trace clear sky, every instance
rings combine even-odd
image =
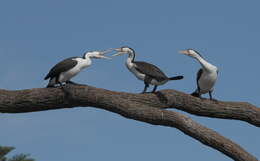
[[[220,72],[218,81],[215,88],[214,97],[221,100],[230,101],[248,101],[256,105],[260,105],[259,68],[260,53],[259,48],[260,27],[259,12],[260,1],[250,1],[220,0],[216,1],[200,0],[166,0],[162,1],[118,0],[94,0],[77,0],[73,1],[63,0],[46,0],[42,1],[28,0],[1,0],[0,5],[0,88],[12,90],[45,87],[47,83],[43,79],[51,67],[64,58],[81,55],[87,50],[99,50],[127,45],[135,49],[137,54],[136,60],[147,61],[157,65],[169,76],[180,74],[185,76],[184,80],[170,82],[158,89],[176,89],[190,94],[195,88],[195,81],[196,73],[200,66],[195,60],[177,53],[179,49],[193,48],[199,51],[210,62],[218,67]],[[163,160],[192,160],[229,161],[229,158],[218,152],[185,135],[177,129],[152,125],[127,119],[112,113],[92,108],[77,108],[24,114],[0,114],[0,145],[16,146],[14,153],[26,152],[30,154],[39,161],[58,161],[87,160],[97,161],[104,160],[123,161],[144,160],[154,161]],[[86,69],[73,79],[77,82],[111,90],[137,93],[143,90],[143,83],[137,80],[124,66],[126,56],[112,58],[114,60],[95,60],[90,68]],[[243,122],[199,117],[184,113],[198,122],[233,140],[255,156],[260,159],[260,129]]]

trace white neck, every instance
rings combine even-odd
[[[85,61],[89,63],[90,65],[92,62],[91,57],[93,56],[91,54],[87,54],[85,57],[84,59],[83,57],[83,61]]]
[[[197,56],[196,54],[195,59],[197,59],[202,66],[204,70],[208,71],[212,71],[211,70],[216,68],[216,67],[208,62],[200,56],[198,54]]]
[[[133,62],[135,57],[135,54],[131,52],[128,52],[128,56],[127,61],[128,64]]]
[[[88,59],[93,58],[94,54],[93,53],[89,53],[85,55],[85,59],[88,58]]]

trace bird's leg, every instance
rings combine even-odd
[[[212,91],[209,91],[209,96],[211,101],[213,99],[212,96]]]
[[[155,85],[153,89],[152,93],[155,93],[157,88],[157,85]]]
[[[144,89],[142,93],[146,93],[146,91],[149,86],[149,84],[145,83],[145,85]]]
[[[210,100],[217,102],[217,100],[212,97],[212,91],[209,91],[209,94]]]
[[[197,87],[198,85],[197,91],[199,96],[197,97],[201,98],[200,88],[198,84]]]
[[[147,88],[149,87],[149,83],[151,82],[152,78],[148,76],[145,76],[144,81],[145,86],[144,89],[142,93],[146,93]]]

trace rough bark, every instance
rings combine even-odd
[[[253,125],[260,127],[260,109],[247,103],[239,102],[229,102],[202,100],[174,90],[166,90],[160,91],[155,94],[133,94],[121,92],[116,92],[89,86],[82,86],[68,85],[62,88],[44,88],[14,91],[0,90],[0,113],[17,113],[32,112],[64,108],[83,107],[94,107],[107,110],[121,115],[127,118],[145,122],[152,124],[173,127],[178,129],[202,143],[219,151],[237,161],[257,161],[257,159],[235,143],[214,131],[203,126],[197,123],[188,117],[176,112],[165,110],[168,108],[176,108],[196,115],[203,116],[227,119],[233,119],[245,121]]]

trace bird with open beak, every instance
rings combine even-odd
[[[141,93],[145,93],[150,84],[155,86],[153,87],[152,93],[156,92],[157,86],[162,85],[169,81],[170,80],[178,80],[183,79],[183,76],[168,77],[156,66],[152,64],[145,62],[139,61],[135,61],[135,52],[132,48],[126,46],[122,47],[113,49],[118,52],[112,56],[117,56],[125,54],[128,54],[128,57],[126,62],[126,66],[129,70],[131,72],[140,80],[144,82],[145,86],[143,92]]]
[[[99,51],[89,51],[85,53],[84,53],[83,57],[74,57],[68,58],[60,62],[53,67],[49,72],[45,78],[45,80],[50,79],[48,84],[47,87],[55,87],[56,84],[59,84],[60,86],[64,85],[61,83],[70,83],[77,84],[69,80],[75,76],[82,70],[87,67],[88,67],[92,64],[92,60],[90,59],[112,59],[106,56],[105,55],[105,54],[111,52],[111,49],[107,49],[109,50]]]

